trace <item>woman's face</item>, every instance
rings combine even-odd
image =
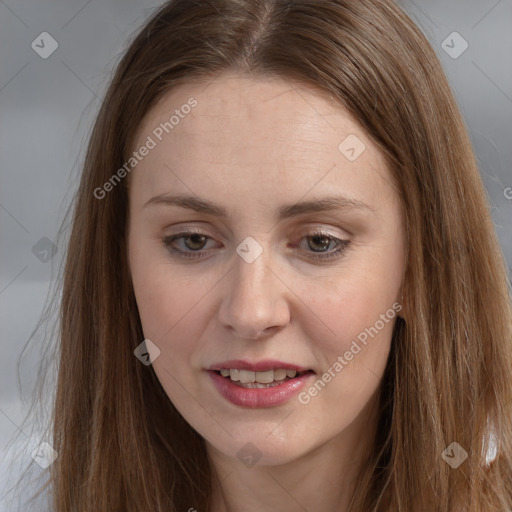
[[[144,334],[161,352],[151,363],[166,394],[188,423],[206,440],[208,447],[228,458],[255,455],[261,465],[290,462],[329,442],[350,443],[370,427],[364,414],[373,407],[388,358],[393,326],[398,314],[404,263],[404,234],[400,204],[382,154],[345,110],[321,93],[282,80],[252,79],[228,73],[207,84],[183,85],[171,91],[145,116],[136,137],[137,165],[130,173],[129,264]],[[296,368],[310,370],[304,377],[289,378],[284,370]],[[262,382],[242,386],[230,377]],[[230,369],[228,378],[209,369]]]

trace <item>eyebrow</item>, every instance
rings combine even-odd
[[[359,200],[342,196],[329,196],[318,199],[280,206],[276,212],[276,217],[281,220],[304,214],[318,212],[338,210],[364,210],[375,213],[375,210],[365,203]],[[144,204],[143,208],[150,206],[176,206],[192,210],[201,213],[208,214],[223,218],[228,218],[228,211],[222,206],[196,196],[177,194],[179,195],[162,194],[151,198]]]

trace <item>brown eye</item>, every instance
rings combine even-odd
[[[329,237],[321,235],[315,235],[307,237],[309,240],[308,245],[314,252],[318,252],[316,248],[319,248],[319,253],[329,247],[330,243],[334,241],[333,237]]]
[[[301,242],[304,240],[308,241],[304,247],[300,242],[290,245],[295,248],[302,247],[309,257],[316,260],[321,261],[332,259],[339,257],[344,253],[350,244],[350,240],[344,240],[322,232],[315,232],[301,238]],[[167,250],[178,257],[188,259],[196,259],[203,258],[210,252],[204,249],[211,237],[204,234],[195,232],[183,232],[178,234],[163,238],[163,243]]]
[[[344,240],[323,232],[315,232],[305,236],[300,240],[307,240],[306,247],[303,249],[308,253],[308,256],[319,261],[333,259],[342,255],[346,250],[350,244],[350,240]],[[291,244],[292,247],[304,247],[300,242],[299,243]],[[329,251],[328,248],[333,244],[334,244],[333,248]]]
[[[207,237],[205,235],[201,235],[196,233],[194,233],[187,236],[181,237],[185,240],[185,244],[189,249],[194,250],[200,250],[205,247],[204,246],[206,242]],[[190,240],[190,243],[187,243],[186,240]]]
[[[205,256],[205,252],[203,251],[210,237],[204,234],[195,232],[183,232],[178,234],[163,238],[163,243],[168,251],[180,257],[192,259],[195,258],[201,258]]]

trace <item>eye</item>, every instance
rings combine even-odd
[[[187,231],[178,234],[163,238],[164,245],[171,253],[175,254],[179,257],[187,258],[188,259],[203,258],[204,256],[203,250],[209,237],[205,234],[193,231]],[[179,240],[184,241],[185,249],[175,247],[176,243]],[[193,251],[188,253],[187,250]]]
[[[317,231],[301,237],[301,241],[306,239],[307,243],[307,248],[311,249],[314,254],[309,257],[320,261],[333,259],[341,256],[347,249],[350,244],[350,241],[339,238],[322,231]],[[300,243],[295,243],[290,246],[295,248],[300,246]],[[329,251],[327,250],[332,243],[334,243],[334,247]]]
[[[306,256],[316,260],[323,261],[333,259],[341,256],[347,249],[351,241],[341,239],[322,231],[317,231],[301,237],[300,241],[307,240],[305,251],[311,253]],[[162,239],[164,245],[168,251],[180,258],[191,259],[205,258],[205,252],[204,250],[208,240],[212,240],[209,236],[199,232],[191,231],[185,231]],[[300,247],[302,243],[295,243],[289,245],[294,248]],[[327,250],[331,244],[334,244],[334,248]],[[177,244],[179,240],[183,244]],[[207,256],[209,251],[205,251]]]

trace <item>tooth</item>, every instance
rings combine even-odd
[[[236,369],[230,369],[229,371],[231,380],[236,381],[240,381],[240,370]]]
[[[270,371],[256,372],[255,373],[255,382],[262,383],[260,384],[265,384],[270,383],[274,381],[274,370],[268,370]]]
[[[239,370],[239,378],[240,382],[245,383],[251,382],[255,382],[255,373],[257,372],[245,370]]]
[[[232,381],[244,383],[253,383],[268,384],[285,380],[287,378],[293,378],[297,376],[297,371],[295,370],[277,369],[257,372],[253,371],[236,369],[221,369],[220,372],[222,376],[229,377]]]
[[[274,372],[274,380],[277,381],[281,381],[285,379],[287,375],[287,373],[285,369],[275,369]]]

